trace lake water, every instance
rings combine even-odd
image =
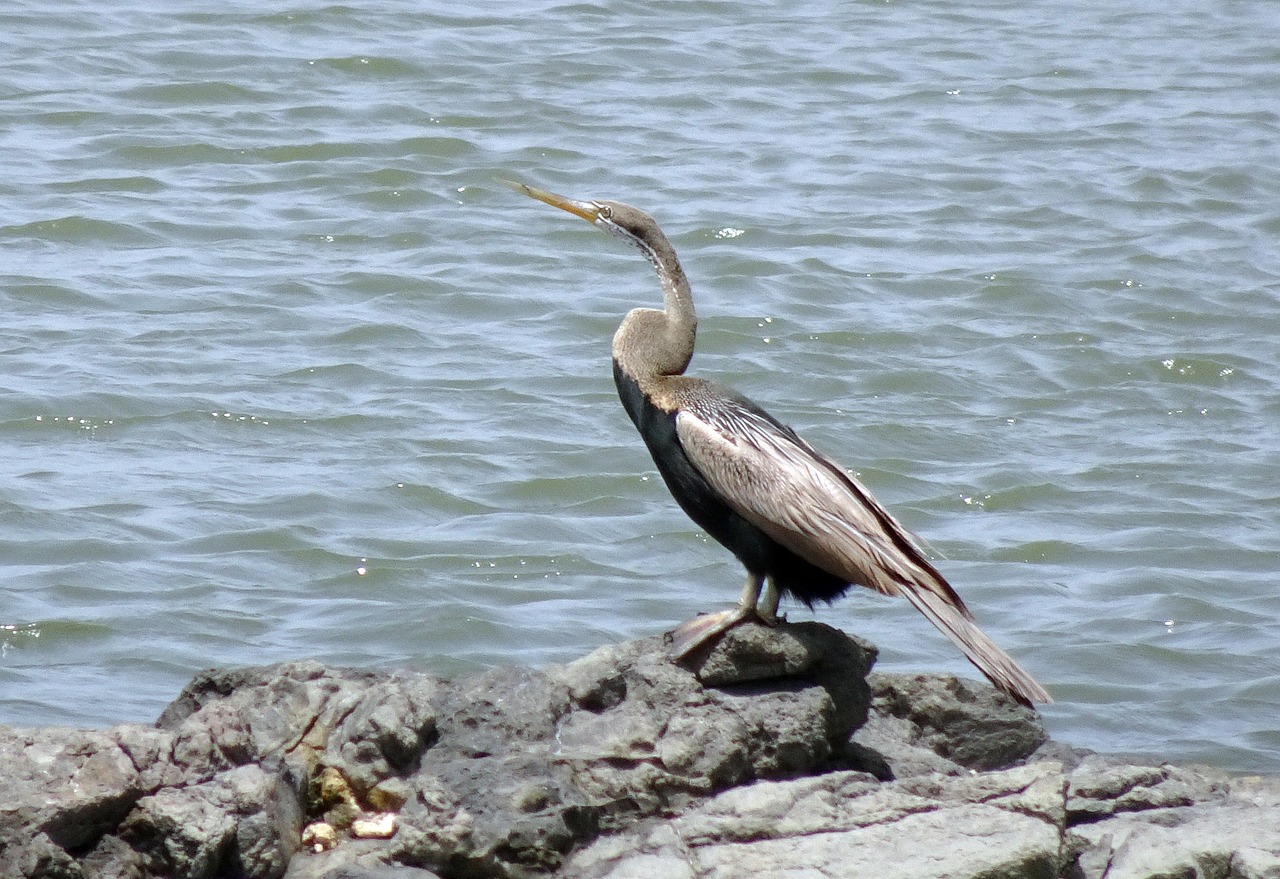
[[[219,4],[213,12],[149,0],[90,5],[11,0],[0,15],[0,566],[0,723],[97,725],[152,720],[199,668],[300,659],[461,675],[495,665],[564,662],[610,641],[653,633],[737,599],[742,571],[676,509],[613,394],[608,339],[628,308],[659,302],[652,271],[631,249],[493,182],[508,175],[576,197],[624,199],[653,212],[674,240],[694,284],[702,325],[693,372],[737,386],[856,472],[930,547],[990,634],[1056,694],[1045,716],[1054,736],[1077,746],[1245,770],[1280,771],[1280,42],[1280,6],[1268,0],[1124,5],[1064,2],[632,3],[477,3]],[[810,616],[872,639],[886,669],[977,673],[905,603],[861,592]]]

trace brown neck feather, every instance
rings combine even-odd
[[[613,356],[623,371],[642,381],[650,379],[683,374],[693,356],[697,322],[690,286],[673,247],[660,230],[654,224],[637,243],[656,269],[664,296],[664,308],[660,310],[642,308],[631,311],[622,322],[613,339]]]

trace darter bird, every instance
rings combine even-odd
[[[954,642],[991,683],[1024,704],[1052,701],[1048,693],[978,627],[964,602],[921,551],[908,531],[851,475],[749,399],[723,386],[684,374],[695,350],[696,316],[690,286],[673,247],[652,217],[635,207],[613,201],[578,201],[516,182],[502,181],[517,191],[575,215],[636,246],[655,267],[663,293],[663,309],[638,308],[627,313],[612,342],[613,373],[622,404],[641,435],[673,497],[693,521],[740,560],[748,574],[738,605],[730,611],[700,615],[672,632],[672,650],[684,657],[739,623],[752,619],[775,626],[780,598],[789,595],[808,606],[837,599],[855,584],[889,595],[902,595]]]

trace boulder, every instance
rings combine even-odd
[[[313,662],[203,672],[166,709],[156,726],[126,725],[107,730],[0,728],[0,766],[6,794],[0,805],[0,875],[8,879],[223,879],[474,879],[674,877],[1000,877],[1280,879],[1280,782],[1192,768],[1131,763],[1049,742],[1039,715],[986,685],[947,676],[870,674],[875,648],[816,622],[777,627],[742,625],[683,663],[672,662],[660,637],[606,646],[575,662],[543,669],[496,669],[452,683],[428,675],[329,668]]]
[[[579,661],[541,671],[495,670],[438,690],[431,701],[437,738],[395,777],[361,776],[366,791],[396,780],[403,795],[399,832],[385,847],[389,861],[425,866],[443,875],[515,876],[556,871],[565,855],[585,841],[649,816],[673,814],[694,800],[747,781],[817,771],[841,747],[866,713],[869,694],[865,681],[875,650],[822,625],[791,626],[785,637],[793,653],[807,657],[801,665],[770,680],[758,671],[762,657],[777,652],[773,632],[758,626],[740,627],[705,659],[720,666],[719,687],[706,687],[695,670],[672,663],[659,638],[644,639],[601,649]],[[753,669],[747,682],[732,683],[724,675],[722,653],[747,657]],[[356,770],[330,747],[327,764],[349,779]]]
[[[1061,875],[1065,783],[1055,764],[1038,764],[965,777],[937,775],[884,783],[866,773],[843,771],[789,781],[759,782],[722,793],[690,809],[677,821],[646,821],[623,833],[596,841],[571,857],[559,875],[565,879],[619,879],[648,876],[730,879],[738,877],[877,877],[881,879],[913,879],[927,877],[1055,877]]]
[[[1269,777],[1233,777],[1215,770],[1161,766],[1137,766],[1099,755],[1088,755],[1069,778],[1066,806],[1069,817],[1068,848],[1074,853],[1080,879],[1142,879],[1149,877],[1187,877],[1193,879],[1280,879],[1280,779]]]

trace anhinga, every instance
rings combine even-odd
[[[629,311],[612,340],[613,373],[622,403],[643,438],[672,495],[692,520],[741,560],[749,575],[736,609],[696,617],[674,630],[673,651],[681,657],[740,622],[751,618],[775,626],[780,598],[787,594],[812,607],[816,601],[831,602],[856,584],[887,595],[902,595],[959,646],[969,660],[999,688],[1025,704],[1052,701],[1047,692],[979,629],[962,600],[923,554],[910,535],[856,479],[750,400],[715,383],[683,375],[695,350],[696,316],[689,283],[670,242],[650,216],[635,207],[612,201],[577,201],[516,182],[503,181],[519,192],[576,215],[638,247],[656,269],[664,298],[663,310],[641,308]]]

